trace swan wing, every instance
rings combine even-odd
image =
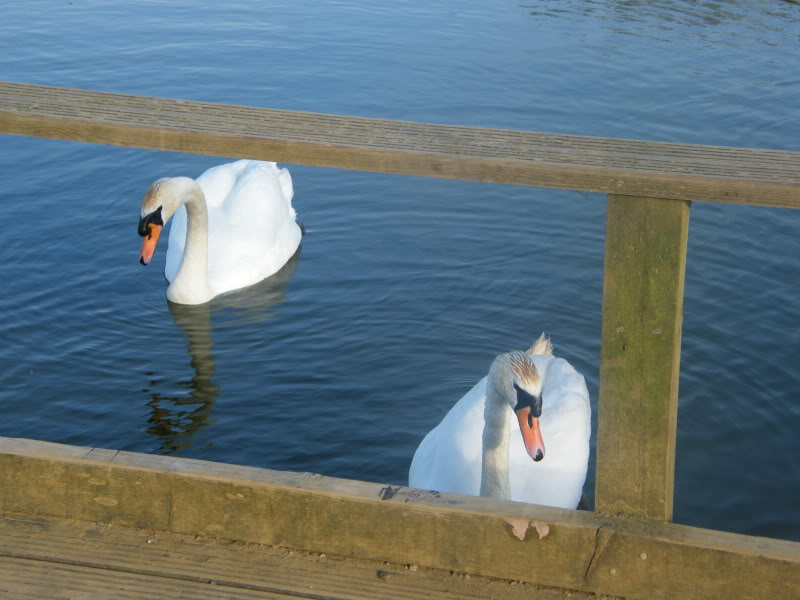
[[[279,169],[275,163],[256,161],[239,161],[233,164],[237,167],[237,177],[225,200],[208,220],[213,224],[209,236],[209,284],[214,294],[251,285],[277,272],[295,253],[300,243],[301,231],[296,222],[296,214],[291,203],[293,192],[291,177],[287,169]]]
[[[439,424],[425,436],[414,455],[409,472],[409,486],[418,488],[470,495],[479,495],[480,489],[482,441],[486,382],[485,378],[480,381],[456,403]]]

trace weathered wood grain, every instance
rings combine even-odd
[[[688,234],[689,203],[656,199],[609,195],[606,233],[598,422],[596,511],[666,520],[672,516],[679,371],[685,266]]]
[[[263,159],[335,168],[361,170],[676,199],[738,203],[800,208],[800,152],[731,148],[548,134],[520,131],[372,119],[96,92],[0,81],[0,133],[220,156]]]
[[[494,597],[509,600],[565,600],[567,595],[556,590],[542,590],[526,584],[510,586],[505,582],[477,577],[466,578],[444,572],[374,561],[354,560],[254,544],[238,543],[201,537],[39,516],[8,514],[0,515],[0,598],[18,597],[40,600],[71,598],[158,600],[181,598],[211,600],[257,599],[372,600],[383,598],[394,600],[489,600]],[[569,598],[590,600],[589,594],[571,593]]]
[[[148,455],[68,447],[55,444],[0,438],[0,511],[32,513],[235,540],[531,582],[535,584],[636,598],[789,598],[800,592],[800,544],[704,530],[656,521],[602,517],[583,511],[572,511],[331,478]]]

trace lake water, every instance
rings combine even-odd
[[[603,195],[291,166],[297,210],[308,231],[299,256],[278,277],[200,308],[170,307],[165,300],[164,247],[147,269],[138,264],[137,222],[142,194],[153,179],[166,175],[197,175],[224,159],[5,136],[1,138],[3,239],[0,266],[0,434],[404,484],[411,456],[422,437],[487,369],[497,352],[524,348],[542,330],[587,379],[596,416],[605,205]],[[25,1],[4,3],[0,79],[127,93],[364,116],[663,141],[800,150],[800,5],[779,0],[746,2],[529,0],[515,3],[402,1],[385,4],[364,2]],[[694,203],[690,219],[676,473],[675,521],[723,530],[800,540],[800,376],[795,366],[800,346],[800,211]],[[594,466],[584,492],[592,506]]]

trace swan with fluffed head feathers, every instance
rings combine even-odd
[[[296,252],[302,236],[292,204],[293,186],[288,170],[278,168],[275,163],[249,160],[241,160],[213,167],[195,180],[187,177],[160,178],[152,184],[146,193],[142,204],[139,233],[144,238],[139,261],[146,265],[152,260],[163,226],[173,217],[166,258],[165,275],[170,283],[166,297],[172,302],[180,304],[202,304],[220,294],[254,284],[277,272]]]
[[[505,499],[565,508],[576,508],[580,500],[588,466],[591,410],[584,378],[564,359],[553,356],[551,342],[542,334],[527,352],[517,351],[499,355],[493,362],[487,375],[459,400],[436,427],[427,434],[414,454],[409,473],[409,485],[416,488]]]

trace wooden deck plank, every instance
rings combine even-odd
[[[232,157],[253,158],[328,167],[623,194],[633,196],[739,203],[800,208],[800,152],[718,147],[550,134],[498,129],[394,121],[116,94],[0,81],[0,133]]]
[[[261,593],[229,587],[181,581],[175,582],[158,577],[116,572],[72,565],[53,564],[41,561],[0,557],[0,598],[14,597],[41,600],[105,599],[124,600],[196,600],[200,598],[210,600],[287,600],[299,598],[294,595]]]
[[[532,583],[537,585],[619,596],[660,598],[791,597],[800,593],[800,544],[705,530],[656,521],[603,517],[584,511],[574,511],[317,476],[166,457],[74,447],[0,437],[0,512],[30,513],[277,546],[355,558],[390,562]]]
[[[13,597],[45,599],[54,598],[82,598],[159,599],[165,598],[267,600],[297,599],[354,600],[390,599],[395,600],[478,600],[492,598],[547,600],[562,600],[567,596],[559,590],[540,589],[528,584],[464,577],[422,568],[347,559],[244,543],[233,543],[199,537],[37,516],[0,514],[0,598]],[[591,595],[578,593],[569,596],[580,600]]]

